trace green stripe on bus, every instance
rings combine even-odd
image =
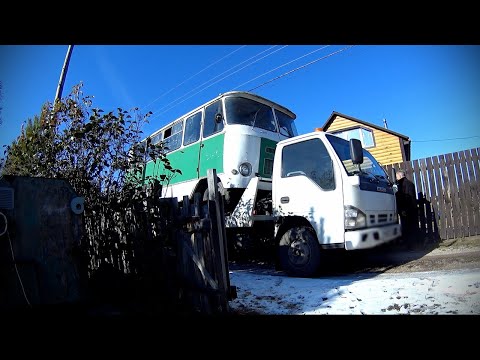
[[[167,158],[170,162],[171,168],[180,170],[183,174],[175,173],[169,183],[170,185],[185,181],[193,180],[198,178],[199,156],[200,143],[196,143],[181,149],[177,150],[167,155]],[[217,174],[223,172],[223,153],[224,133],[211,137],[203,141],[201,150],[202,152],[202,158],[200,162],[200,177],[207,175],[207,169],[212,168],[216,168]],[[164,164],[159,161],[156,162],[148,161],[146,168],[145,176],[159,177],[161,175],[171,176],[173,174],[165,170]]]
[[[261,138],[260,150],[259,173],[261,177],[271,178],[272,176],[273,162],[275,149],[277,142],[266,138]]]
[[[210,137],[203,141],[203,146],[201,150],[202,153],[200,163],[200,177],[207,177],[207,169],[216,169],[216,173],[219,174],[224,172],[223,164],[224,146],[228,146],[228,144],[224,144],[224,133],[223,133]]]

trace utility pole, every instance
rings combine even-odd
[[[70,59],[73,48],[74,45],[69,45],[60,77],[55,97],[54,104],[60,99],[62,94],[66,73],[67,72]]]

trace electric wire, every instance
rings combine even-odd
[[[207,89],[217,83],[248,67],[261,60],[283,49],[289,45],[285,45],[279,49],[277,49],[262,57],[253,61],[237,70],[232,72],[229,74],[212,83],[198,91],[175,104],[174,103],[183,98],[187,95],[218,77],[246,62],[258,56],[258,54],[227,70],[206,82],[200,85],[173,101],[161,108],[156,111],[160,111],[167,108],[165,111],[159,112],[155,115],[150,118],[154,119],[165,113],[180,104],[201,92]],[[274,47],[272,47],[260,53],[260,54],[266,51]]]
[[[475,135],[473,136],[466,137],[450,138],[440,139],[422,140],[410,140],[413,142],[432,142],[441,141],[458,140],[463,140],[467,139],[476,138],[480,137],[480,135]]]
[[[265,75],[281,68],[294,62],[314,53],[324,49],[332,45],[327,45],[308,53],[301,56],[295,59],[281,65],[258,76],[255,77],[233,88],[229,91],[233,91]]]
[[[299,67],[289,71],[281,75],[271,79],[255,87],[248,90],[250,92],[263,86],[267,84],[277,80],[283,77],[301,69],[311,65],[321,60],[323,60],[327,58],[349,49],[356,45],[352,45],[347,47],[346,47],[331,53],[327,55],[317,59]]]
[[[160,111],[173,104],[186,96],[194,91],[211,82],[224,74],[249,61],[256,58],[257,57],[266,52],[277,47],[277,45],[274,45],[265,50],[263,50],[255,55],[226,70],[210,79],[204,82],[186,93],[174,100],[162,107],[154,111],[156,112]],[[270,55],[272,54],[277,51],[274,51],[269,54]]]
[[[147,108],[152,105],[161,98],[166,95],[193,78],[206,70],[216,64],[227,58],[246,46],[247,45],[243,45],[216,61],[212,63],[196,73],[174,87],[162,94],[143,108],[147,109]]]

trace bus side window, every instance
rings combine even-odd
[[[205,112],[203,134],[204,138],[222,130],[223,130],[224,126],[223,119],[224,119],[222,107],[222,102],[219,100],[206,107]],[[220,120],[218,114],[222,115]]]
[[[164,131],[164,140],[165,152],[167,153],[175,150],[179,148],[180,148],[182,139],[183,129],[183,123],[184,122],[180,121]]]
[[[162,138],[162,134],[161,132],[152,137],[152,139],[151,143],[154,144],[159,144],[157,143],[161,142]]]
[[[188,145],[193,143],[199,140],[200,134],[201,118],[203,113],[199,112],[189,117],[185,120],[185,128],[184,145]]]

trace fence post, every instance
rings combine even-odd
[[[229,279],[228,268],[228,261],[226,257],[226,239],[225,220],[223,214],[223,209],[220,203],[221,200],[218,191],[218,183],[215,169],[207,169],[208,195],[208,207],[210,216],[212,221],[211,232],[211,236],[214,253],[214,260],[215,272],[217,276],[219,295],[219,305],[222,312],[229,312],[228,301],[228,295],[229,291],[228,286]]]

